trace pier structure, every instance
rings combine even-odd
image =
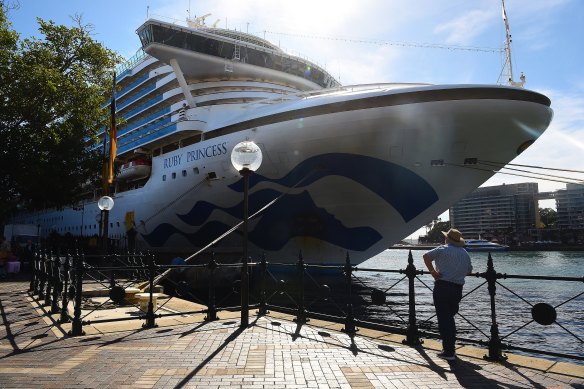
[[[28,280],[0,282],[0,311],[2,318],[0,329],[0,381],[3,388],[26,387],[142,388],[227,387],[257,388],[261,387],[294,388],[318,387],[333,388],[401,388],[502,387],[529,388],[536,387],[571,388],[584,386],[584,365],[508,354],[506,361],[492,362],[484,359],[485,349],[462,345],[457,350],[458,360],[453,363],[439,359],[440,343],[430,338],[412,345],[402,344],[403,336],[375,330],[361,328],[353,332],[344,331],[346,324],[313,319],[308,322],[294,321],[294,315],[268,311],[262,316],[255,310],[249,310],[250,326],[240,327],[239,312],[222,312],[212,320],[207,320],[205,313],[187,314],[199,308],[195,303],[166,296],[169,301],[163,308],[178,315],[158,318],[155,326],[143,327],[139,321],[120,320],[138,313],[133,306],[117,306],[95,310],[85,320],[88,324],[83,326],[83,335],[68,336],[74,323],[61,321],[59,316],[28,290]]]

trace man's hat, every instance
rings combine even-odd
[[[456,229],[452,228],[446,232],[442,231],[442,234],[448,239],[449,243],[459,247],[464,247],[465,245],[465,241],[462,237],[462,235],[460,231]]]

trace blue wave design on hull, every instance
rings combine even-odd
[[[279,250],[293,237],[312,237],[351,250],[365,250],[382,238],[378,232],[369,227],[346,228],[339,220],[322,208],[318,208],[308,193],[305,191],[297,195],[288,194],[272,205],[259,219],[253,230],[249,233],[248,237],[251,242],[262,249],[274,251]],[[220,222],[215,221],[204,224],[195,234],[187,234],[167,223],[157,226],[150,234],[143,236],[149,244],[156,247],[162,246],[171,235],[177,233],[185,237],[192,244],[197,247],[205,246],[232,227]],[[219,209],[238,219],[242,219],[242,202],[230,208],[213,207],[210,203],[200,201],[187,215],[176,215],[186,223],[193,226],[200,225],[213,210]],[[278,196],[279,192],[269,189],[265,189],[249,195],[250,214]]]
[[[273,182],[288,187],[293,187],[300,182],[302,186],[306,186],[327,176],[334,175],[345,177],[359,183],[381,197],[401,215],[405,222],[410,221],[438,200],[438,196],[432,187],[422,178],[408,169],[393,163],[361,155],[333,153],[335,154],[324,154],[309,158],[300,163],[285,176],[279,179],[271,179],[260,175],[256,173],[250,177],[250,188],[263,181]],[[243,192],[243,179],[229,186],[239,192]]]
[[[342,176],[359,183],[378,195],[397,210],[407,223],[438,200],[437,194],[427,182],[413,172],[393,163],[359,155],[345,154],[326,154],[307,159],[299,164],[283,178],[272,179],[256,174],[250,176],[250,187],[253,188],[258,182],[267,181],[291,188],[295,186],[303,187],[331,175]],[[370,227],[347,228],[333,215],[316,205],[306,190],[299,194],[287,194],[265,211],[249,235],[250,241],[256,246],[266,250],[277,251],[294,237],[310,237],[333,244],[346,250],[364,251],[383,238],[381,234]],[[220,207],[205,201],[198,201],[188,213],[177,216],[185,223],[192,226],[202,226],[196,233],[188,234],[167,223],[160,224],[149,234],[142,235],[148,244],[154,247],[163,246],[171,235],[180,234],[196,247],[204,246],[232,227],[217,221],[206,222],[213,211],[220,210],[238,219],[242,218],[243,209],[242,202],[231,207]],[[251,194],[249,198],[249,209],[252,214],[282,193],[272,189],[263,189]],[[238,192],[243,192],[243,179],[228,187]]]

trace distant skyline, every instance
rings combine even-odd
[[[70,15],[81,14],[84,22],[94,25],[94,38],[127,58],[131,57],[140,46],[135,30],[145,21],[147,16],[184,21],[190,11],[192,17],[212,14],[205,19],[209,26],[218,21],[219,27],[248,31],[268,40],[295,54],[299,53],[322,65],[344,85],[368,83],[401,82],[493,84],[497,82],[502,68],[502,56],[495,52],[415,47],[421,43],[498,49],[503,47],[505,33],[500,0],[414,0],[406,2],[398,0],[329,1],[303,0],[288,2],[265,0],[212,0],[192,1],[150,0],[98,1],[58,0],[20,0],[20,8],[9,12],[9,19],[22,38],[37,34],[36,17],[52,20],[59,24],[72,25]],[[513,52],[515,79],[523,71],[527,78],[526,88],[538,91],[550,97],[555,114],[550,127],[536,143],[512,163],[584,171],[584,42],[584,2],[579,0],[506,0],[507,14],[513,37]],[[563,183],[498,174],[482,186],[522,182],[538,182],[540,192],[565,188]],[[584,174],[554,171],[556,175],[584,179]],[[554,202],[542,203],[548,207]]]

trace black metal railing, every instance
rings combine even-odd
[[[152,253],[128,253],[103,256],[86,256],[78,252],[72,254],[40,250],[35,254],[30,291],[40,303],[50,308],[51,313],[60,314],[59,323],[71,322],[70,336],[84,335],[83,325],[130,320],[144,320],[143,327],[155,327],[157,318],[180,315],[202,313],[208,321],[217,320],[220,311],[242,311],[237,297],[242,286],[239,276],[242,263],[219,263],[213,255],[207,263],[193,264],[158,264]],[[300,252],[296,263],[268,262],[265,255],[257,262],[248,261],[251,276],[250,309],[257,309],[261,316],[272,310],[292,314],[298,324],[304,324],[313,317],[345,324],[343,330],[351,336],[358,332],[358,327],[379,329],[405,336],[403,343],[418,346],[425,338],[438,338],[435,316],[431,301],[432,279],[427,272],[416,268],[410,251],[405,269],[366,268],[352,265],[349,256],[340,265],[323,265],[307,264]],[[584,298],[584,277],[529,276],[497,273],[490,253],[485,271],[473,273],[462,302],[459,316],[459,341],[487,347],[486,359],[500,361],[505,359],[503,351],[510,350],[584,361],[583,324],[570,323],[557,311],[579,309]],[[516,288],[514,282],[537,282],[540,288],[542,282],[567,283],[576,285],[570,293],[554,304],[532,301],[543,296],[524,293],[530,288]],[[140,313],[130,317],[89,320],[90,314],[108,304],[137,306]],[[139,304],[126,301],[127,288],[138,288],[148,294],[147,309],[140,309]],[[200,309],[187,312],[164,309],[175,298],[191,301],[200,305]],[[169,270],[173,271],[165,280],[165,300],[158,307],[154,302],[157,277]],[[83,297],[90,289],[107,291],[104,302],[88,307]],[[559,335],[573,340],[573,352],[565,350],[559,353],[553,343]],[[546,349],[530,345],[540,344],[548,329],[553,327],[551,346]],[[516,339],[522,332],[524,337],[535,336],[534,341],[521,342]],[[193,273],[203,282],[193,282]],[[382,288],[377,279],[385,276]]]

